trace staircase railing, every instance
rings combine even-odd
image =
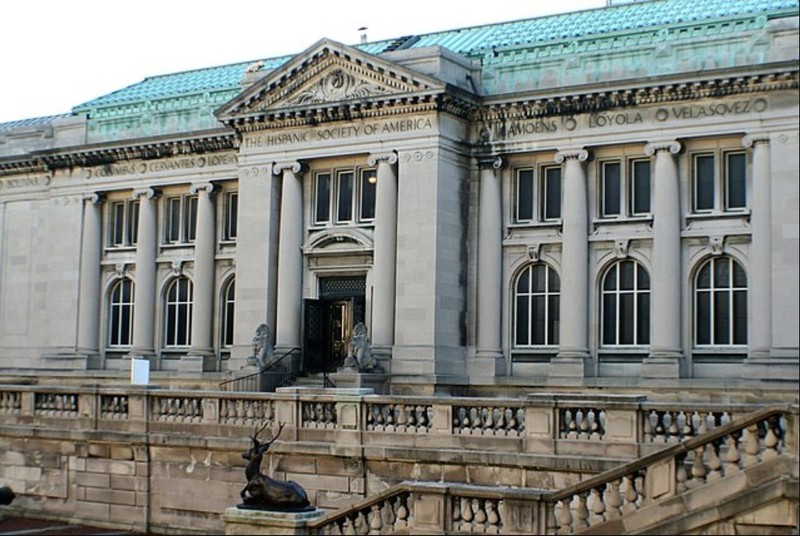
[[[650,504],[699,487],[705,484],[742,471],[756,463],[774,458],[785,452],[797,457],[798,406],[773,406],[752,413],[714,430],[639,459],[547,496],[543,500],[547,506],[547,534],[573,534],[636,511]]]
[[[273,360],[257,372],[222,382],[219,385],[220,389],[226,391],[273,392],[279,387],[291,384],[302,371],[302,361],[294,358],[300,353],[300,348],[291,348],[279,357]]]

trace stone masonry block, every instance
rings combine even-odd
[[[132,447],[126,446],[110,446],[110,458],[116,460],[134,460],[134,453]]]
[[[87,460],[87,471],[98,473],[106,473],[133,476],[136,472],[136,467],[134,462],[122,461],[117,461],[95,458],[91,458]]]
[[[312,489],[329,491],[348,492],[350,489],[350,482],[348,477],[342,476],[314,475],[295,473],[286,473],[286,480],[294,480],[306,490]]]
[[[92,443],[88,445],[88,456],[95,458],[109,458],[109,445]]]
[[[109,508],[110,515],[114,522],[119,525],[136,526],[144,523],[145,510],[143,508],[136,506],[132,506],[113,504]]]
[[[304,473],[317,474],[317,464],[315,458],[285,456],[281,456],[277,461],[276,466],[276,470],[288,472]],[[319,472],[328,473],[324,471]]]
[[[135,493],[131,491],[108,489],[86,488],[86,493],[85,497],[87,501],[114,504],[131,505],[135,505]]]
[[[96,473],[78,472],[74,474],[74,481],[79,486],[99,488],[106,489],[110,487],[116,487],[111,485],[111,475],[103,473]]]
[[[637,440],[636,434],[637,430],[636,423],[637,413],[636,409],[626,410],[612,410],[610,409],[606,411],[605,441],[621,441],[635,443]]]
[[[364,469],[361,461],[349,458],[339,457],[321,457],[316,459],[316,471],[321,474],[327,474],[347,476],[358,476],[362,474]]]
[[[544,408],[530,408],[526,413],[525,423],[526,435],[547,438],[553,438],[553,432],[552,411]]]
[[[110,511],[109,504],[105,503],[83,501],[75,504],[75,509],[81,512],[81,518],[88,520],[100,520],[105,521],[110,519]]]

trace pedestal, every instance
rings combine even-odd
[[[383,373],[363,373],[355,371],[343,370],[329,375],[331,379],[337,388],[364,389],[372,389],[374,394],[389,394],[388,376]]]
[[[281,512],[241,509],[237,507],[231,507],[226,510],[222,517],[224,524],[224,535],[301,535],[308,534],[307,524],[323,516],[326,512],[318,508],[307,512]]]

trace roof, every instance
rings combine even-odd
[[[0,130],[24,128],[25,127],[36,127],[52,123],[55,120],[61,118],[70,117],[70,114],[62,114],[58,115],[44,116],[0,123]]]
[[[467,56],[477,57],[488,51],[504,48],[521,48],[562,41],[570,41],[591,36],[643,30],[678,24],[691,24],[728,18],[762,16],[785,16],[797,13],[799,0],[651,0],[562,14],[403,37],[358,45],[359,49],[372,54],[378,54],[397,49],[439,46]],[[90,112],[97,109],[163,99],[173,99],[192,95],[238,91],[244,70],[258,60],[151,77],[132,85],[75,107],[73,113]],[[274,70],[290,60],[293,55],[264,59],[261,70]],[[220,99],[229,97],[220,95]]]

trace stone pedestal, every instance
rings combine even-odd
[[[237,507],[231,507],[226,510],[222,517],[225,535],[301,535],[308,534],[307,524],[319,518],[325,514],[324,510],[316,509],[305,512],[281,512],[241,509]]]
[[[362,389],[372,389],[374,394],[389,394],[389,388],[388,375],[381,373],[364,373],[348,370],[343,370],[329,375],[331,379],[337,388]]]

